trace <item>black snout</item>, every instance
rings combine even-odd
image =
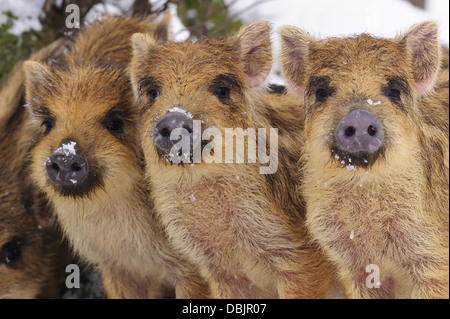
[[[180,112],[169,112],[164,115],[155,127],[154,132],[154,140],[156,144],[162,151],[169,152],[175,144],[183,138],[180,134],[189,134],[190,141],[190,145],[192,145],[193,135],[193,119],[188,115],[184,113]],[[170,137],[174,129],[184,129],[179,132],[177,139],[171,140]]]
[[[87,176],[88,170],[88,164],[85,157],[81,154],[80,150],[75,141],[65,140],[61,144],[45,162],[47,175],[52,182],[57,185],[70,186],[74,186],[83,182]]]
[[[357,153],[362,152],[372,154],[376,152],[381,146],[384,140],[384,132],[381,124],[379,121],[369,110],[361,108],[357,108],[350,111],[341,121],[338,125],[336,132],[336,139],[339,147],[343,150],[349,153]]]

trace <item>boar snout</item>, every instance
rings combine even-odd
[[[54,152],[45,162],[47,175],[54,184],[68,186],[75,185],[83,182],[87,175],[88,171],[88,165],[85,157],[81,153],[75,141],[67,140],[62,142],[60,146]]]
[[[362,152],[371,154],[376,152],[381,146],[384,140],[384,131],[380,122],[369,110],[361,108],[354,108],[341,121],[337,126],[336,135],[336,139],[340,148],[349,153],[358,153]]]
[[[187,114],[177,111],[173,112],[169,112],[164,115],[155,127],[154,132],[154,140],[156,144],[162,151],[169,152],[175,144],[181,140],[181,136],[178,136],[177,139],[171,140],[171,134],[174,129],[184,129],[190,136],[191,145],[192,147],[193,125],[193,121],[192,117]]]

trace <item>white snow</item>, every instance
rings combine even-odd
[[[38,31],[42,29],[42,26],[38,18],[43,15],[43,7],[46,0],[33,0],[31,4],[29,0],[0,0],[0,25],[7,22],[7,16],[2,13],[9,11],[19,19],[13,20],[14,22],[13,27],[9,30],[10,34],[19,35],[24,32],[33,29]]]
[[[369,105],[373,106],[380,105],[381,103],[381,101],[374,102],[372,99],[368,99],[366,100]]]
[[[56,154],[62,154],[66,156],[73,155],[77,154],[76,153],[75,146],[76,146],[76,142],[72,141],[66,144],[63,144],[57,149],[55,151]]]
[[[275,30],[284,25],[293,25],[308,31],[314,36],[321,37],[350,35],[364,32],[385,37],[394,37],[414,24],[429,19],[439,21],[441,28],[441,40],[448,45],[449,41],[448,35],[449,23],[449,2],[442,0],[427,0],[428,5],[425,11],[404,0],[313,0],[306,1],[290,0],[269,0],[255,6],[250,10],[242,14],[242,19],[246,22],[261,20],[273,21]],[[255,0],[239,0],[232,8],[236,13],[256,2]]]
[[[177,112],[182,113],[186,115],[191,118],[193,118],[193,115],[185,110],[179,107],[175,107],[171,108],[168,112]]]
[[[84,19],[84,24],[91,24],[99,20],[106,14],[113,15],[118,15],[122,13],[121,9],[117,6],[110,3],[99,3],[95,5],[91,8],[91,9],[86,15]]]
[[[351,230],[350,239],[353,240],[354,238],[354,230]]]

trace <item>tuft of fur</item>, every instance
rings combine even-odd
[[[449,298],[449,228],[448,211],[449,207],[448,90],[448,68],[440,68],[440,51],[437,34],[437,25],[433,22],[424,22],[414,26],[404,35],[392,40],[373,37],[365,34],[348,38],[311,39],[303,31],[284,26],[280,31],[283,44],[282,62],[284,75],[294,90],[302,95],[305,105],[302,154],[299,165],[303,178],[301,191],[306,203],[308,230],[337,268],[340,281],[348,298]],[[351,157],[335,151],[333,135],[338,123],[355,106],[367,109],[379,119],[385,132],[385,140],[379,155],[366,165],[353,165]],[[370,274],[366,269],[370,265],[377,265],[380,272],[380,288],[372,288],[365,283]],[[401,97],[397,99],[387,96],[393,82]],[[316,99],[317,89],[326,89],[329,94],[325,100]],[[298,63],[297,70],[303,73],[298,75],[291,67]],[[301,92],[297,91],[298,86],[305,89]],[[307,49],[299,53],[298,47]]]
[[[168,289],[177,293],[177,297],[191,298],[207,296],[207,288],[196,278],[195,268],[173,253],[166,240],[166,235],[153,211],[153,207],[143,176],[144,163],[136,125],[140,114],[135,110],[131,87],[126,75],[125,68],[131,58],[131,34],[138,32],[156,33],[160,36],[167,37],[168,23],[167,18],[159,25],[142,18],[124,18],[110,16],[80,30],[66,56],[67,64],[60,67],[52,67],[41,63],[25,62],[26,85],[26,98],[35,131],[35,142],[31,151],[32,162],[31,167],[32,177],[37,187],[45,193],[54,209],[57,219],[74,250],[90,264],[97,267],[101,273],[105,292],[109,298],[134,298],[165,297]],[[51,183],[46,173],[44,162],[61,144],[66,138],[75,141],[88,162],[89,172],[87,181],[66,192]],[[120,122],[122,130],[108,131],[108,124],[112,121]]]
[[[199,266],[202,277],[210,284],[213,298],[310,298],[325,297],[328,284],[329,268],[315,245],[310,244],[303,224],[301,199],[297,198],[290,177],[295,168],[298,141],[293,133],[298,130],[293,121],[303,116],[297,100],[286,95],[266,93],[257,87],[264,81],[272,63],[270,24],[265,22],[255,22],[243,28],[236,36],[221,40],[202,40],[195,42],[157,44],[149,35],[135,34],[132,38],[134,53],[130,69],[130,75],[136,97],[140,104],[142,117],[140,134],[146,162],[146,176],[151,186],[151,194],[157,214],[166,229],[170,242],[190,261]],[[160,118],[174,107],[182,108],[202,123],[202,130],[216,128],[223,136],[226,128],[259,128],[279,127],[282,151],[278,154],[280,163],[278,172],[270,176],[260,175],[259,164],[215,163],[202,163],[175,165],[169,164],[158,150],[153,140],[153,131]],[[214,95],[218,87],[229,87],[229,96],[221,99]],[[214,144],[214,152],[225,152],[226,144]],[[149,93],[157,90],[159,94],[156,99]]]

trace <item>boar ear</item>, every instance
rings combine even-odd
[[[263,83],[271,70],[272,66],[271,26],[269,22],[255,22],[241,28],[237,38],[238,44],[238,50],[241,60],[244,64],[245,72],[248,76],[250,87],[255,87]]]
[[[425,93],[431,89],[437,74],[440,67],[440,44],[438,38],[438,24],[433,21],[426,21],[412,26],[404,36],[402,40],[408,54],[410,61],[415,83],[415,90],[419,93]]]
[[[289,87],[295,91],[299,95],[304,95],[305,81],[304,74],[307,61],[310,50],[310,47],[314,40],[304,31],[292,26],[283,26],[279,31],[281,38],[281,58],[282,72]]]
[[[155,45],[156,45],[156,39],[152,36],[148,34],[140,33],[136,33],[132,35],[131,40],[133,51],[133,56],[137,57],[145,55],[149,50],[149,48]]]
[[[172,40],[172,35],[170,31],[171,19],[171,14],[167,13],[159,24],[157,24],[154,34],[157,41],[161,41],[162,42],[170,40]]]
[[[23,68],[27,87],[35,87],[49,82],[50,78],[50,73],[48,67],[38,62],[32,60],[24,62]]]
[[[26,100],[30,100],[30,98],[39,92],[41,96],[46,94],[52,86],[48,84],[51,83],[51,76],[49,68],[45,65],[38,62],[29,60],[24,62],[23,69],[25,80],[25,92]]]

